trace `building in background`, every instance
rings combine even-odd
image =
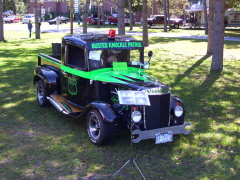
[[[70,7],[70,0],[68,1],[62,0],[64,1],[58,0],[56,3],[56,0],[38,0],[39,14],[42,20],[50,19],[55,17],[59,15],[65,15],[69,13]],[[103,0],[103,11],[102,13],[107,16],[112,14],[117,13],[117,2],[115,2],[111,0]],[[163,12],[162,8],[159,4],[157,0],[156,0],[153,5],[149,10],[148,17],[151,17],[152,15],[159,14]],[[77,13],[78,14],[82,15],[84,11],[85,5],[86,4],[81,3],[81,0],[74,0],[74,11],[75,17]],[[89,9],[89,15],[93,14],[97,14],[98,10],[98,6],[99,5],[95,4],[91,1]],[[34,0],[29,0],[29,14],[34,14]],[[139,11],[134,13],[134,20],[136,21],[140,21],[143,12]]]

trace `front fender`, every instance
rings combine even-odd
[[[85,107],[83,112],[81,113],[82,115],[87,114],[87,112],[91,109],[95,109],[99,111],[102,116],[104,121],[111,123],[115,123],[117,118],[117,117],[111,105],[107,103],[103,102],[92,102],[90,103]]]

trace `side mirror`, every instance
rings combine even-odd
[[[150,50],[148,53],[149,58],[151,58],[153,54],[152,50],[151,52]]]

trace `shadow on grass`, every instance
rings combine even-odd
[[[1,167],[0,171],[4,179],[79,179],[90,174],[102,174],[106,175],[115,173],[126,161],[131,155],[130,133],[126,132],[116,135],[114,141],[111,145],[103,147],[94,146],[90,141],[86,132],[86,128],[85,121],[79,121],[63,115],[52,107],[46,108],[42,108],[37,104],[34,90],[32,83],[33,73],[37,60],[36,55],[40,52],[51,53],[51,46],[45,46],[36,49],[18,48],[19,43],[12,43],[16,51],[6,50],[8,51],[0,50],[6,59],[1,66],[1,108],[0,112],[1,118],[1,131],[3,142],[0,147],[2,152]],[[233,176],[228,174],[230,169],[237,169],[238,162],[234,161],[234,153],[229,153],[229,151],[237,151],[237,141],[233,144],[220,145],[221,140],[213,137],[198,137],[205,134],[213,132],[212,121],[228,125],[228,123],[224,118],[225,108],[221,106],[222,96],[234,102],[230,94],[227,94],[228,90],[236,92],[238,87],[232,87],[228,88],[223,91],[218,87],[213,88],[213,84],[221,77],[221,72],[210,72],[206,77],[201,84],[196,85],[192,84],[184,85],[183,81],[185,77],[191,76],[196,68],[200,66],[208,57],[204,56],[182,74],[178,76],[172,85],[177,86],[183,85],[183,87],[179,92],[187,107],[187,119],[193,123],[195,130],[188,136],[180,135],[174,136],[174,143],[155,145],[153,140],[147,140],[133,145],[133,155],[138,165],[145,177],[152,179],[208,179],[234,179]],[[117,179],[140,179],[138,170],[133,175],[134,169],[128,167],[115,178]],[[218,132],[236,138],[239,133],[229,132],[222,127]],[[215,159],[214,155],[213,148],[221,148],[224,154]],[[239,105],[230,111],[238,111]]]

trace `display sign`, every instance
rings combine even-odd
[[[127,63],[128,62],[113,62],[113,70],[116,71],[127,71],[128,70]]]
[[[150,106],[150,103],[148,95],[146,92],[140,91],[123,90],[119,90],[121,91],[118,91],[119,104],[130,105],[141,105]]]
[[[99,41],[100,42],[95,41],[97,42],[88,42],[88,48],[91,50],[97,50],[114,49],[140,49],[144,48],[142,41],[109,41],[105,42]]]

